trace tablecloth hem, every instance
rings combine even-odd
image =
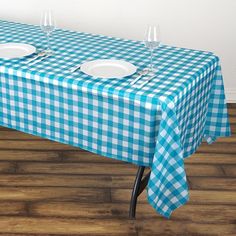
[[[160,208],[156,207],[156,205],[152,199],[148,196],[148,193],[147,195],[147,199],[149,203],[156,211],[158,213],[163,216],[167,219],[170,219],[171,216],[173,211],[177,209],[185,204],[189,201],[189,194],[187,197],[182,203],[177,206],[175,205],[173,208],[173,209],[168,208],[168,211],[164,211]]]

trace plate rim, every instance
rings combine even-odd
[[[119,79],[124,78],[128,76],[133,75],[137,70],[137,66],[136,66],[132,63],[122,59],[96,59],[88,61],[82,63],[80,69],[81,71],[87,75],[91,76],[95,78],[110,79]],[[84,68],[86,64],[93,62],[97,62],[95,61],[114,61],[123,62],[129,64],[131,67],[132,65],[132,72],[124,76],[118,76],[114,77],[110,76],[109,77],[105,76],[97,76],[87,73],[85,68]]]
[[[14,45],[12,46],[17,45],[22,45],[20,46],[25,45],[26,45],[32,49],[32,52],[29,53],[23,56],[13,57],[0,57],[0,59],[9,59],[7,60],[12,59],[22,58],[30,55],[31,55],[37,51],[37,48],[31,44],[25,43],[9,42],[5,43],[0,43],[0,47],[3,45]]]

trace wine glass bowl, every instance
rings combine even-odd
[[[47,40],[47,47],[46,52],[49,53],[53,53],[52,49],[51,48],[50,41],[50,37],[53,31],[55,30],[56,26],[54,18],[52,12],[49,10],[43,13],[40,24],[41,30],[46,34]]]

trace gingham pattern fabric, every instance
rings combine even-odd
[[[45,60],[34,65],[25,65],[25,61],[32,56],[20,59],[4,60],[0,58],[0,125],[82,148],[101,155],[152,168],[147,193],[149,202],[158,212],[166,217],[170,216],[172,211],[183,204],[188,200],[188,189],[184,167],[184,158],[194,153],[204,138],[210,143],[220,136],[229,136],[230,132],[225,101],[222,77],[218,58],[212,53],[163,45],[155,51],[154,64],[158,69],[155,78],[141,89],[130,84],[136,75],[131,76],[121,79],[114,79],[110,80],[90,77],[79,71],[72,74],[69,69],[89,58],[113,58],[126,60],[134,64],[141,70],[149,65],[149,53],[144,47],[141,42],[58,29],[52,36],[52,48],[56,53]],[[0,21],[0,43],[13,42],[30,43],[41,51],[46,44],[46,38],[38,26]],[[143,82],[144,77],[137,85]]]

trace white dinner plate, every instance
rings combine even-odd
[[[0,44],[0,58],[8,59],[19,58],[30,55],[36,52],[36,48],[33,46],[28,44],[18,43],[3,43],[5,44]]]
[[[122,78],[131,75],[135,73],[137,69],[137,67],[130,63],[123,60],[117,60],[103,59],[99,59],[97,60],[93,60],[82,64],[80,69],[84,73],[94,77],[111,79],[114,78]]]

